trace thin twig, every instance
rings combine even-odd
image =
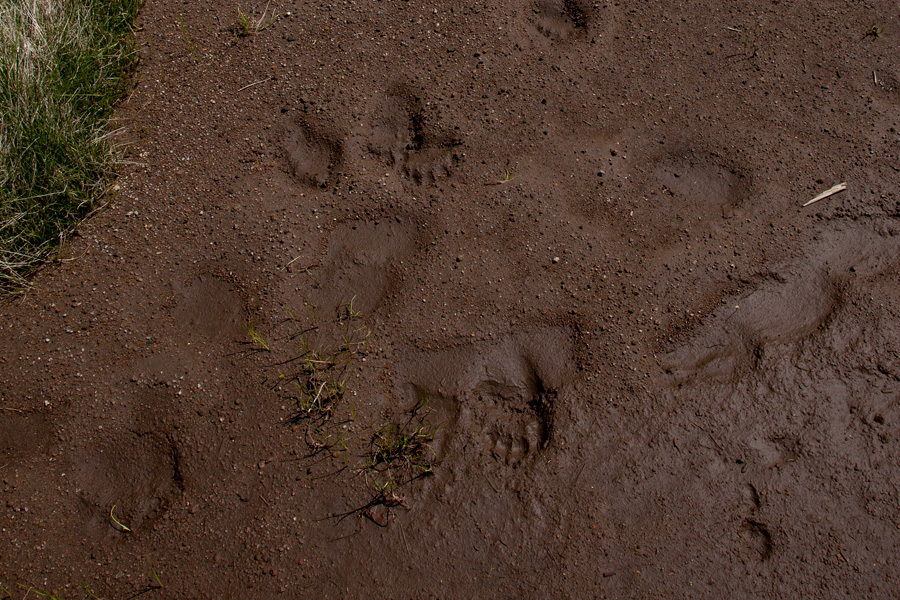
[[[290,261],[281,268],[281,270],[284,270],[296,261],[303,257],[302,256],[302,255],[296,257]]]
[[[482,475],[491,488],[495,491],[496,494],[500,495],[501,493],[494,485],[492,481],[485,475],[482,472]]]
[[[254,86],[265,82],[269,80],[268,78],[265,79],[248,84],[236,91],[239,92]]]
[[[847,182],[842,182],[823,192],[812,199],[808,201],[801,206],[805,207],[814,203],[838,193],[847,189]]]
[[[316,406],[316,404],[327,382],[323,382],[320,386],[318,391],[316,395],[311,404],[311,406],[307,411],[307,413],[310,413]]]
[[[348,468],[346,465],[337,470],[337,471],[309,478],[310,481],[313,481],[335,476],[340,473],[346,470]]]

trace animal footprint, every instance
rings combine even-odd
[[[459,156],[452,150],[462,142],[454,138],[435,132],[428,124],[427,116],[422,109],[419,99],[408,93],[402,92],[387,96],[380,109],[373,123],[373,134],[369,146],[370,150],[394,167],[405,177],[419,183],[433,183],[442,178],[449,176],[459,160]]]
[[[540,33],[551,40],[560,41],[574,36],[578,31],[586,29],[588,22],[588,12],[577,0],[538,0],[534,5],[534,25]]]
[[[427,391],[445,436],[436,447],[439,457],[483,468],[484,463],[512,467],[529,464],[537,456],[550,448],[557,426],[562,422],[557,402],[563,389],[573,380],[571,334],[567,329],[548,328],[525,331],[509,335],[496,343],[452,346],[447,349],[430,352],[408,362],[410,387],[418,398]]]
[[[729,217],[737,213],[751,196],[752,188],[749,176],[735,168],[730,167],[713,154],[689,152],[672,152],[661,158],[654,169],[654,179],[668,192],[659,199],[661,206],[669,206],[672,211],[690,220],[695,220],[697,216],[705,217],[713,212],[719,212],[722,217]]]
[[[733,296],[714,313],[692,341],[674,350],[661,359],[662,366],[680,383],[690,379],[704,379],[721,382],[733,380],[741,375],[742,369],[757,368],[767,345],[797,343],[815,332],[828,328],[845,305],[840,278],[851,269],[857,274],[878,274],[889,268],[900,250],[900,240],[884,237],[860,227],[854,227],[830,233],[800,261],[784,269],[784,275],[776,275],[762,281],[757,288],[741,296]],[[791,457],[791,441],[777,444]]]
[[[137,530],[146,526],[166,511],[173,495],[184,488],[178,450],[174,443],[167,437],[154,433],[139,435],[131,431],[108,432],[103,441],[92,448],[73,465],[78,497],[87,517],[88,530],[98,535],[109,535],[114,529],[110,527],[110,507],[117,506],[117,513],[127,527]]]
[[[492,428],[485,438],[490,452],[497,459],[510,464],[515,464],[521,461],[527,456],[535,454],[544,447],[546,438],[543,425],[537,421],[530,421],[523,429],[519,429],[511,435],[496,427]]]
[[[768,560],[774,552],[774,547],[771,534],[765,524],[752,519],[745,519],[741,527],[741,536],[743,537],[748,548],[758,553],[760,561]]]
[[[757,555],[760,561],[768,560],[774,552],[774,545],[772,536],[767,526],[756,518],[762,504],[760,496],[757,490],[752,484],[748,484],[742,492],[749,507],[750,516],[744,519],[740,527],[739,533],[747,549]]]
[[[330,181],[334,170],[341,163],[342,147],[338,136],[328,135],[317,131],[309,125],[301,122],[288,127],[285,133],[282,144],[291,174],[301,183],[318,187],[326,187]]]
[[[174,281],[173,286],[179,297],[174,313],[175,322],[186,331],[199,333],[208,340],[222,342],[237,339],[242,335],[246,335],[243,325],[245,318],[245,308],[243,299],[227,282],[216,278],[201,276],[183,287]]]
[[[414,250],[416,224],[411,222],[402,223],[395,219],[390,221],[378,222],[350,221],[336,226],[330,237],[327,254],[321,269],[320,285],[314,290],[311,296],[316,305],[334,311],[353,297],[355,309],[367,313],[378,308],[394,284],[393,272],[398,262],[411,254]]]
[[[545,390],[537,377],[529,377],[529,387],[512,386],[495,381],[482,383],[465,403],[470,415],[470,428],[474,434],[482,436],[484,452],[507,465],[516,465],[533,456],[548,446],[551,437],[554,394]]]

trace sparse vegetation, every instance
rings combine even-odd
[[[372,439],[372,449],[367,457],[368,463],[367,468],[376,475],[376,486],[380,489],[394,489],[425,474],[432,472],[436,463],[436,456],[431,444],[434,438],[434,428],[423,420],[412,428],[391,422],[377,431]]]
[[[876,39],[880,37],[883,31],[882,27],[877,23],[873,23],[867,31],[865,35],[867,37],[871,37]]]
[[[252,343],[258,346],[260,349],[270,353],[271,349],[267,343],[257,331],[253,322],[248,320],[245,324]]]
[[[269,5],[268,3],[259,18],[255,20],[249,13],[245,13],[239,5],[237,8],[237,20],[232,27],[232,32],[239,37],[246,37],[258,34],[267,29],[279,19],[282,15],[277,13],[273,10],[272,14],[267,18]]]
[[[352,355],[339,352],[326,357],[322,349],[307,348],[301,360],[302,364],[300,371],[291,379],[300,391],[298,402],[301,413],[296,420],[313,419],[319,418],[326,419],[332,416],[334,407],[343,396],[345,387],[344,372]]]
[[[758,29],[754,26],[750,26],[743,35],[743,42],[745,53],[751,58],[757,58],[759,51],[760,34]]]
[[[335,426],[334,416],[345,394],[349,370],[355,359],[365,354],[369,348],[370,330],[355,323],[362,315],[350,301],[338,307],[334,319],[325,321],[324,325],[331,335],[325,335],[314,306],[310,307],[311,326],[298,330],[298,320],[289,310],[287,322],[294,327],[288,339],[290,348],[296,349],[299,343],[300,354],[295,352],[276,364],[280,372],[272,386],[296,402],[297,410],[289,421],[295,430],[303,430],[305,442],[313,453],[343,445],[343,429]],[[284,351],[285,344],[276,343],[269,345],[249,320],[246,325],[252,346],[259,352]],[[325,339],[335,340],[328,343]]]
[[[374,431],[365,451],[365,440],[355,436],[347,438],[350,424],[355,420],[355,411],[344,403],[348,380],[354,361],[368,353],[371,331],[355,322],[364,316],[354,305],[355,298],[339,305],[331,317],[322,319],[312,304],[306,327],[289,310],[286,322],[294,327],[288,338],[268,345],[253,326],[248,324],[251,341],[259,350],[280,353],[286,340],[293,349],[299,344],[301,350],[274,364],[280,372],[272,387],[296,402],[297,411],[289,421],[294,430],[302,432],[304,442],[309,450],[308,459],[328,450],[336,459],[342,451],[362,450],[354,467],[349,460],[341,470],[350,468],[363,477],[372,495],[365,505],[333,518],[343,518],[353,514],[361,514],[383,527],[393,518],[393,508],[408,507],[400,489],[420,478],[430,475],[437,466],[437,455],[432,445],[437,428],[431,423],[427,394],[423,394],[415,406],[400,419],[393,420]]]
[[[358,318],[362,316],[362,313],[355,309],[354,306],[355,296],[340,307],[338,317],[339,321],[344,321]]]
[[[418,479],[431,475],[438,464],[437,454],[432,445],[437,428],[430,421],[427,394],[408,413],[408,417],[403,423],[391,422],[378,429],[373,435],[363,466],[356,471],[363,474],[372,493],[368,502],[363,505],[341,514],[331,515],[340,521],[352,515],[361,515],[384,528],[394,519],[394,511],[398,506],[408,510],[409,506],[400,489]]]
[[[437,428],[429,420],[428,399],[425,394],[412,410],[404,423],[389,423],[374,433],[363,471],[369,484],[374,488],[375,494],[370,502],[355,512],[361,512],[371,520],[382,526],[391,520],[391,509],[398,506],[407,507],[405,500],[399,493],[400,488],[420,478],[432,474],[437,465],[437,455],[432,445]],[[371,510],[376,507],[382,507],[388,512],[384,515],[379,515]]]
[[[338,348],[314,347],[306,335],[300,337],[305,351],[295,360],[300,362],[300,369],[290,377],[282,375],[282,379],[289,379],[298,394],[296,398],[299,411],[291,420],[296,428],[305,427],[304,438],[310,449],[316,452],[342,443],[342,430],[332,427],[335,412],[345,394],[348,371],[354,359],[363,354],[368,346],[369,331],[364,328],[352,329],[348,327],[344,330],[342,344]]]
[[[18,598],[25,600],[29,598],[41,597],[51,600],[64,600],[62,592],[45,590],[23,583],[17,583],[15,587],[21,590],[21,596],[14,596],[12,591],[0,583],[1,600],[14,600]],[[161,580],[155,569],[151,568],[145,573],[153,580],[143,586],[138,588],[126,597],[131,598],[136,598],[151,592],[159,591],[163,589],[163,585]],[[83,583],[78,586],[84,598],[95,599],[98,597],[87,584]]]
[[[179,19],[178,23],[182,33],[183,38],[187,47],[196,60],[200,58],[200,57],[195,44],[189,34],[183,20],[183,15],[179,15]]]
[[[77,222],[100,205],[114,173],[117,157],[113,140],[117,132],[108,128],[113,109],[129,85],[129,77],[137,62],[132,36],[132,26],[142,0],[9,0],[0,4],[0,167],[0,285],[7,290],[25,283],[27,276],[76,228]]]
[[[26,599],[29,594],[35,594],[41,597],[47,598],[50,600],[63,600],[61,595],[57,592],[46,591],[35,588],[34,587],[22,584],[18,586],[26,592]]]
[[[501,179],[487,183],[486,185],[501,185],[506,183],[512,180],[514,176],[515,172],[514,170],[510,170],[507,166],[504,170],[504,175]]]

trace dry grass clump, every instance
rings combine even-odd
[[[109,124],[114,106],[129,86],[129,76],[137,62],[131,30],[142,0],[3,0],[0,4],[0,287],[8,289],[19,285],[75,227],[77,222],[97,206],[108,186],[117,158]]]

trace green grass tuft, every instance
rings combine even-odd
[[[268,2],[261,15],[258,19],[254,20],[250,13],[245,13],[239,5],[237,8],[237,20],[232,26],[231,31],[238,37],[247,37],[258,34],[267,29],[283,16],[273,11],[267,20],[269,4]]]
[[[142,0],[3,0],[0,4],[0,200],[0,287],[7,289],[22,283],[76,226],[78,222],[98,206],[112,178],[117,159],[109,125],[114,106],[128,89],[137,58],[131,31]]]
[[[437,455],[432,445],[437,428],[430,423],[430,411],[427,407],[428,399],[426,394],[413,409],[404,423],[390,422],[375,432],[371,442],[371,448],[366,457],[366,469],[376,490],[383,494],[388,491],[392,496],[401,487],[421,477],[432,474],[437,464]]]

